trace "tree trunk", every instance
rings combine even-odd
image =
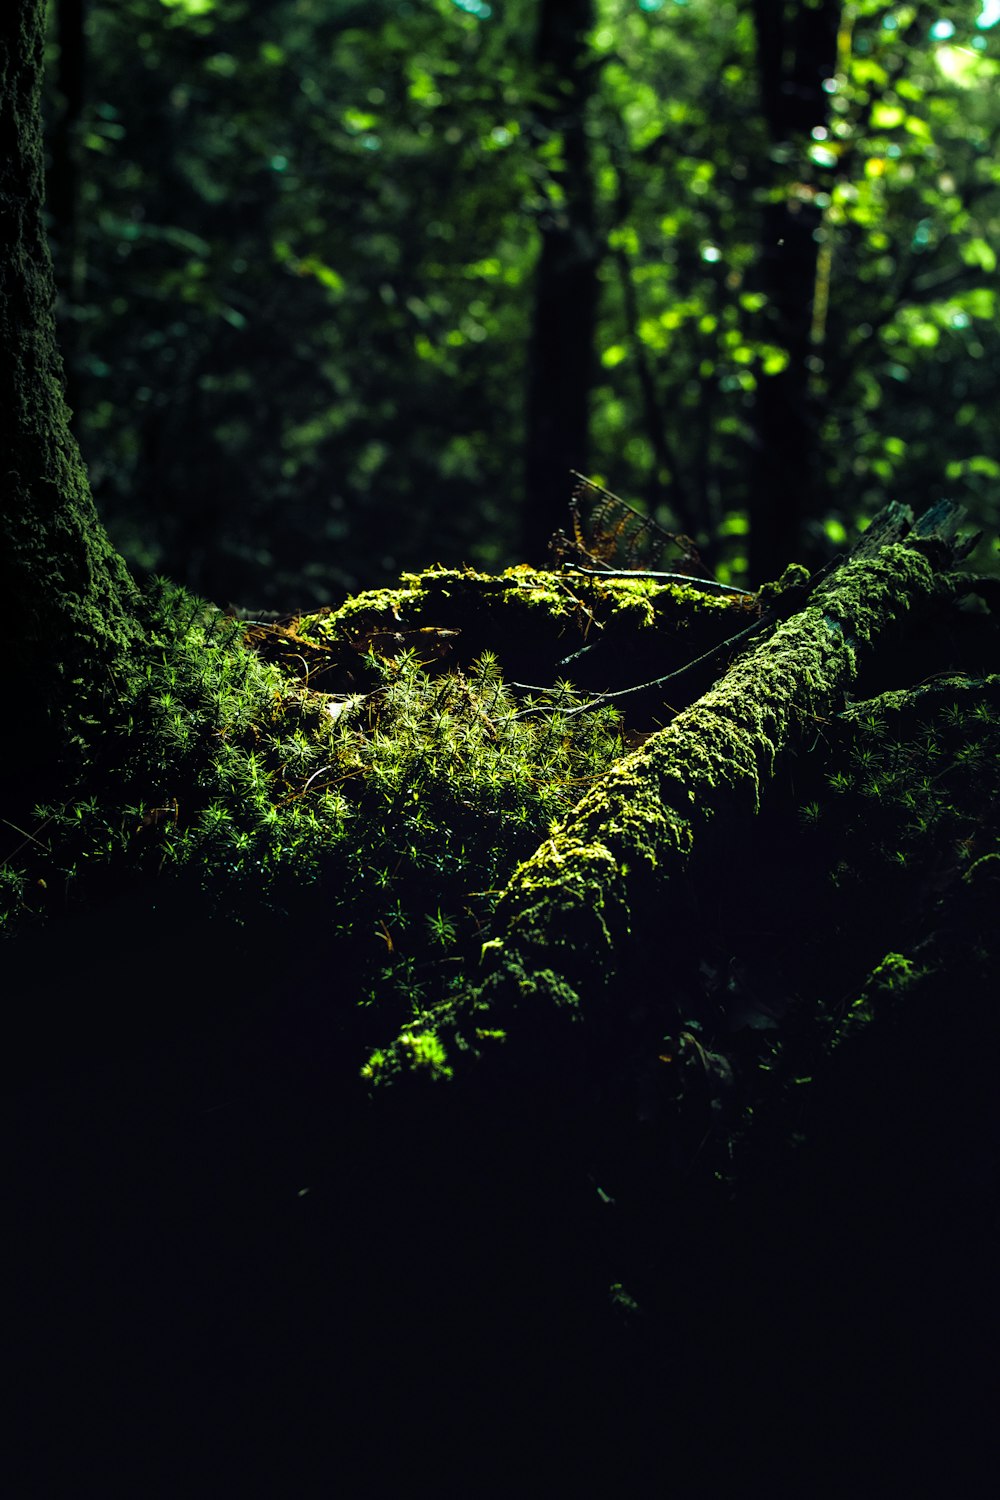
[[[594,81],[586,66],[586,39],[594,21],[593,0],[543,0],[536,50],[540,102],[537,113],[541,149],[557,150],[559,160],[548,167],[548,199],[540,216],[541,250],[536,276],[534,324],[529,359],[523,543],[526,558],[538,564],[545,562],[549,537],[563,524],[572,483],[570,471],[587,467],[589,412],[598,285],[594,190],[585,116]]]
[[[2,756],[8,766],[32,764],[42,755],[58,753],[60,737],[50,734],[57,722],[68,727],[102,689],[134,640],[134,586],[98,521],[80,452],[70,432],[55,332],[53,273],[43,225],[43,157],[40,106],[45,7],[41,0],[25,0],[4,8],[0,23],[0,441],[4,456],[0,484],[0,594],[13,625],[6,652],[7,703],[16,705],[18,732],[5,732]]]
[[[80,160],[86,85],[86,0],[59,0],[56,9],[56,38],[58,49],[56,86],[60,99],[59,112],[51,132],[51,149],[46,195],[49,212],[56,281],[59,298],[59,321],[66,380],[66,394],[72,420],[77,415],[79,404],[79,319],[76,313],[84,292],[85,272],[84,240],[81,231],[80,204],[81,179]]]
[[[757,583],[777,576],[789,561],[799,557],[802,522],[820,509],[821,474],[813,342],[813,308],[822,213],[809,193],[789,191],[787,167],[770,165],[765,181],[770,189],[763,210],[760,288],[768,298],[768,338],[788,353],[788,365],[775,375],[759,375],[754,413],[754,449],[750,480],[750,576]],[[760,98],[775,163],[792,147],[799,172],[803,170],[811,132],[827,124],[830,98],[821,85],[835,72],[840,0],[824,0],[811,7],[774,0],[754,0]]]

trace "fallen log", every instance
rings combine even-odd
[[[698,862],[738,860],[740,836],[760,809],[779,764],[843,706],[866,661],[950,596],[944,573],[972,547],[956,537],[964,512],[944,501],[915,522],[908,508],[892,503],[875,521],[846,560],[811,582],[791,574],[792,587],[767,600],[772,628],[739,656],[709,691],[612,767],[512,877],[500,901],[495,924],[498,934],[484,945],[482,972],[475,983],[430,1011],[369,1060],[365,1073],[376,1082],[414,1073],[447,1078],[469,1061],[493,1056],[503,1071],[547,1073],[560,1057],[625,1048],[630,983],[649,987],[650,964],[635,960],[643,950],[667,951],[684,936],[686,882]]]

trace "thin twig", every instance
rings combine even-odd
[[[564,717],[568,719],[582,713],[635,694],[657,690],[694,668],[712,660],[728,648],[733,646],[772,623],[775,616],[767,614],[743,630],[721,642],[707,652],[660,678],[630,687],[601,694],[584,703],[564,711]],[[554,688],[540,688],[518,683],[511,683],[512,688],[533,693],[552,693],[566,690]],[[519,718],[534,713],[552,712],[552,704],[530,706],[513,716]]]
[[[609,567],[601,569],[588,568],[570,562],[569,567],[588,576],[621,578],[627,580],[652,579],[678,582],[703,591],[723,593],[746,598],[754,596],[752,590],[725,584],[713,579],[705,579],[681,573],[640,570],[622,570]]]
[[[23,835],[25,842],[30,841],[36,844],[49,855],[52,850],[33,834],[3,817],[0,821],[18,833]],[[25,846],[22,842],[8,858],[13,858]],[[40,832],[51,820],[49,816],[39,827]]]

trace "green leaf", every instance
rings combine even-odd
[[[168,10],[174,10],[190,16],[201,16],[211,13],[215,8],[215,0],[161,0],[161,4]]]
[[[996,294],[992,289],[982,288],[976,288],[955,300],[973,317],[990,321],[994,320],[996,305]]]
[[[913,347],[935,347],[940,341],[940,329],[933,323],[922,321],[907,329],[907,340]]]
[[[808,155],[813,164],[826,168],[831,168],[837,165],[839,158],[838,151],[826,145],[810,145]]]
[[[326,265],[316,257],[308,257],[299,261],[297,267],[299,274],[312,276],[336,296],[342,295],[345,289],[345,283],[343,277],[332,268]]]
[[[966,264],[977,266],[987,272],[993,272],[997,265],[997,256],[993,248],[984,238],[974,238],[964,243],[960,249],[961,258]]]
[[[871,124],[873,128],[891,130],[902,124],[907,116],[905,110],[897,105],[880,102],[874,105],[871,112]]]

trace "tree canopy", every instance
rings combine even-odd
[[[565,513],[570,467],[587,470],[698,542],[722,575],[759,584],[790,560],[838,547],[889,493],[919,510],[944,482],[980,523],[993,523],[999,467],[991,373],[996,362],[997,20],[992,4],[771,4],[614,0],[560,7],[524,0],[362,4],[349,0],[130,0],[114,5],[68,0],[52,8],[50,93],[51,217],[77,427],[102,510],[130,561],[243,604],[320,604],[429,560],[481,564],[533,560]],[[546,27],[548,9],[573,18],[568,32]]]

